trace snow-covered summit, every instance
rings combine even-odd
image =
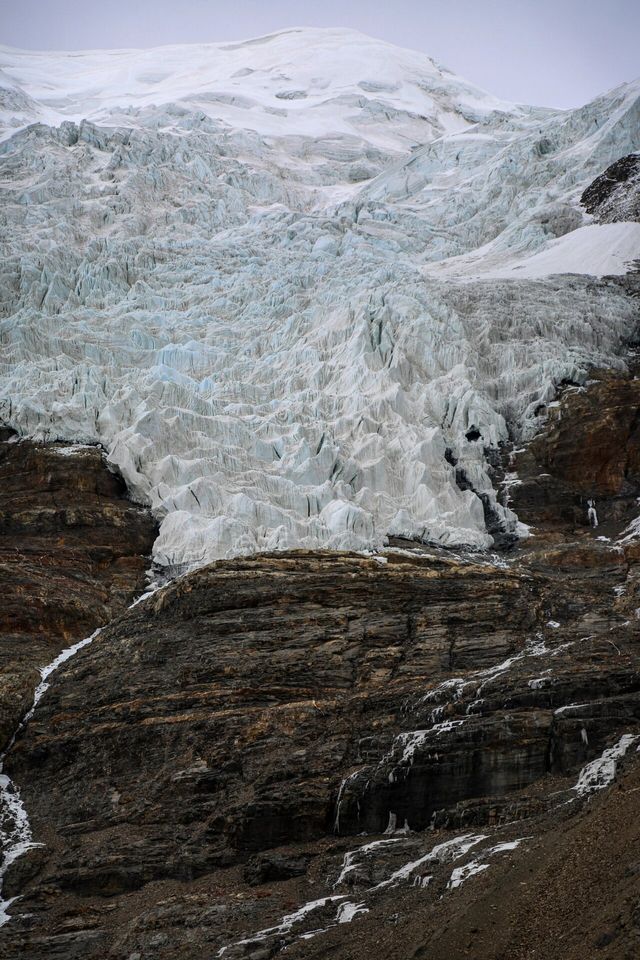
[[[575,111],[553,111],[499,102],[423,56],[350,31],[295,29],[248,41],[141,50],[38,53],[0,48],[2,216],[0,416],[26,434],[103,442],[137,498],[150,503],[163,521],[155,558],[164,563],[192,563],[238,553],[300,545],[361,548],[381,545],[389,533],[487,547],[486,504],[510,530],[518,521],[493,493],[484,450],[511,436],[527,436],[562,378],[582,379],[591,363],[615,363],[620,344],[635,329],[637,310],[620,285],[589,276],[624,272],[640,244],[635,223],[593,224],[578,202],[584,188],[613,161],[640,148],[640,85],[628,84]]]
[[[428,127],[432,136],[464,128],[492,112],[515,113],[518,109],[476,88],[442,68],[424,54],[401,49],[351,30],[297,28],[242,42],[167,46],[153,49],[48,53],[18,51],[0,46],[0,66],[9,83],[28,93],[32,121],[39,118],[50,124],[87,119],[100,124],[141,123],[140,112],[174,103],[199,112],[232,128],[247,128],[265,136],[291,134],[325,137],[334,134],[356,134],[402,148],[419,133],[423,141]]]

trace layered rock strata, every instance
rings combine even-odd
[[[128,501],[123,481],[107,468],[99,447],[36,443],[19,439],[6,429],[0,437],[0,621],[0,743],[4,746],[32,701],[40,669],[62,650],[119,614],[143,588],[157,526],[148,512]]]

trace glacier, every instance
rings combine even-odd
[[[618,157],[640,151],[640,82],[626,84],[576,110],[560,111],[499,101],[425,56],[350,31],[303,28],[241,42],[131,50],[60,53],[0,49],[1,264],[0,269],[0,419],[24,436],[102,444],[136,500],[150,505],[161,524],[153,555],[157,564],[178,570],[227,556],[296,547],[377,550],[392,536],[484,549],[490,547],[482,496],[508,532],[527,533],[510,509],[498,501],[491,482],[490,453],[506,440],[524,441],[539,429],[541,413],[564,381],[585,382],[593,365],[622,367],[624,346],[637,331],[638,311],[620,279],[640,256],[639,223],[597,224],[578,203],[584,188]],[[469,482],[460,490],[454,463]]]

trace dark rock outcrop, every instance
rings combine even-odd
[[[29,726],[31,748],[24,739],[13,752],[12,767],[19,783],[25,780],[17,765],[38,763],[41,812],[29,809],[66,833],[69,824],[88,825],[74,830],[57,872],[61,886],[110,892],[162,878],[190,879],[257,851],[295,841],[316,840],[332,830],[335,800],[342,776],[368,755],[382,753],[402,726],[400,708],[404,698],[457,671],[484,668],[519,651],[526,631],[535,627],[535,583],[487,565],[390,555],[386,564],[354,555],[293,553],[218,563],[181,580],[134,609],[75,658]],[[385,829],[390,809],[382,797],[371,818],[343,827],[345,832]],[[441,772],[441,795],[455,800],[475,789]],[[51,776],[51,788],[65,802],[52,805],[49,790],[41,787]],[[127,823],[121,840],[110,828]],[[153,843],[144,839],[152,822]]]
[[[0,441],[0,624],[1,650],[0,677],[0,744],[5,744],[31,703],[41,667],[48,663],[62,650],[119,614],[143,588],[156,526],[148,512],[128,501],[123,481],[107,469],[101,451],[95,447],[37,443],[18,439],[7,429]]]
[[[598,223],[608,223],[622,221],[640,221],[640,154],[630,154],[619,159],[610,166],[586,188],[581,197],[581,203]]]
[[[595,372],[587,387],[567,386],[559,400],[548,409],[544,432],[513,456],[510,469],[516,472],[506,484],[510,506],[532,526],[539,535],[532,545],[538,549],[540,534],[549,535],[552,531],[566,540],[598,520],[604,534],[617,531],[637,514],[637,497],[640,490],[640,380],[634,377],[638,365],[632,366],[629,376]],[[596,514],[589,515],[590,501]]]

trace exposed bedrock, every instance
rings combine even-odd
[[[587,388],[566,384],[559,401],[548,406],[546,428],[524,449],[519,450],[513,455],[505,486],[510,507],[548,535],[552,528],[566,536],[568,530],[597,522],[608,534],[631,521],[637,514],[637,497],[640,492],[640,380],[636,379],[639,366],[634,356],[628,377],[601,371],[593,372]],[[596,513],[589,515],[590,505]]]
[[[113,881],[114,836],[104,846],[95,833],[124,821],[142,839],[152,823],[153,843],[140,851],[127,843],[117,856],[122,883],[135,885],[158,876],[190,877],[236,858],[242,852],[319,837],[332,828],[334,803],[342,773],[369,753],[376,756],[402,725],[400,713],[403,698],[455,670],[485,667],[519,649],[525,629],[533,627],[536,606],[533,584],[489,566],[391,555],[386,564],[354,555],[296,554],[223,562],[189,576],[137,607],[106,632],[86,656],[79,655],[30,727],[31,736],[14,755],[14,763],[38,764],[42,813],[51,823],[51,797],[41,784],[50,769],[56,796],[54,819],[64,831],[69,823],[83,824],[59,880],[77,885],[77,865],[91,851],[95,887],[106,872]],[[77,790],[79,780],[92,787]]]
[[[594,544],[600,563],[597,573],[571,578],[562,567],[556,576],[428,557],[389,556],[386,564],[353,555],[296,554],[223,562],[192,574],[131,610],[74,659],[53,687],[10,757],[9,771],[21,789],[38,838],[47,843],[22,908],[32,916],[5,929],[30,957],[49,956],[56,942],[66,945],[59,956],[128,956],[132,941],[145,944],[184,915],[183,908],[141,930],[142,919],[118,939],[119,926],[174,882],[185,895],[193,884],[213,882],[225,898],[239,881],[236,869],[244,864],[246,881],[253,889],[257,870],[265,870],[265,884],[301,874],[306,859],[324,864],[326,836],[380,832],[407,824],[414,830],[494,825],[542,814],[554,804],[548,794],[624,731],[640,728],[640,680],[637,626],[612,609],[613,587],[626,579],[625,558]],[[264,902],[254,894],[250,916],[232,913],[206,935],[214,947],[267,924],[261,912]],[[261,863],[254,856],[284,845],[286,850]],[[182,956],[200,956],[201,942],[184,948]],[[157,956],[172,957],[173,933]]]
[[[613,163],[586,188],[581,197],[581,203],[597,222],[606,223],[621,221],[640,221],[640,153],[634,153],[623,157]]]
[[[0,624],[0,744],[4,745],[30,705],[39,676],[38,668],[50,662],[60,651],[121,612],[142,589],[157,528],[149,513],[128,501],[122,480],[108,470],[99,448],[19,441],[6,429],[0,436]]]

